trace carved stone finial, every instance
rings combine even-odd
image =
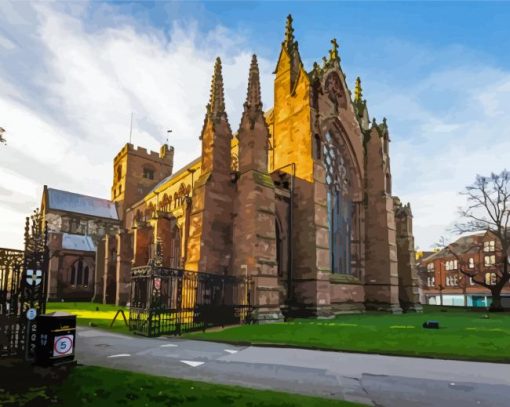
[[[225,108],[224,93],[222,73],[221,59],[217,56],[214,68],[214,72],[211,83],[211,88],[210,101],[207,107],[208,113],[210,116],[211,114],[218,115],[225,113]]]
[[[354,95],[354,98],[355,102],[361,102],[362,100],[362,93],[361,80],[359,76],[356,79]]]
[[[245,108],[249,107],[253,109],[260,110],[262,109],[261,95],[260,84],[260,78],[258,64],[256,55],[253,55],[252,57],[249,74],[248,84],[247,97],[245,105]]]
[[[332,61],[337,60],[339,61],[340,60],[339,56],[338,51],[339,46],[337,41],[334,37],[331,41],[332,47],[329,53],[329,60]]]

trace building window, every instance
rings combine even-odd
[[[154,170],[150,168],[146,167],[144,167],[143,172],[143,177],[147,179],[153,180],[154,178]]]
[[[474,268],[474,258],[470,257],[472,258],[469,258],[468,265],[469,268],[472,269]]]
[[[321,153],[321,141],[319,136],[317,135],[315,135],[315,147],[316,159],[320,160],[322,158]]]
[[[349,171],[343,156],[332,134],[328,132],[325,136],[325,142],[323,146],[323,160],[327,174],[325,178],[327,189],[328,222],[330,235],[330,260],[331,268],[333,273],[352,274],[351,253],[351,243],[353,234],[354,214],[354,205],[350,189],[350,176]]]
[[[475,285],[475,283],[472,277],[470,277],[469,281],[471,286]]]
[[[78,259],[71,267],[71,275],[70,282],[72,286],[79,287],[87,287],[89,284],[89,267],[84,263],[82,259]]]
[[[458,286],[458,276],[456,275],[446,276],[446,286],[452,287],[457,286]]]
[[[430,287],[434,287],[435,285],[435,277],[431,276],[433,277],[428,277],[427,280],[427,286]]]
[[[496,280],[496,274],[494,273],[486,273],[485,276],[485,283],[488,285],[496,285],[497,281]]]
[[[389,172],[387,173],[386,174],[386,178],[385,176],[386,184],[386,192],[389,194],[391,194],[391,176]]]
[[[458,266],[458,261],[456,260],[450,260],[445,262],[445,269],[448,271],[452,270],[456,270]]]
[[[120,180],[122,176],[122,167],[123,166],[119,165],[116,170],[116,175],[117,181],[121,181]]]
[[[484,256],[484,261],[485,267],[495,266],[495,255],[486,255],[488,256]]]
[[[494,252],[495,250],[495,241],[493,240],[491,241],[485,241],[484,244],[484,249],[483,247],[484,252]]]
[[[434,263],[431,263],[427,264],[427,271],[430,272],[434,272]]]

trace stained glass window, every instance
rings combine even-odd
[[[324,162],[326,171],[326,182],[328,189],[327,201],[328,209],[328,221],[330,233],[330,260],[333,273],[352,274],[351,263],[351,251],[353,208],[353,204],[349,186],[349,175],[344,160],[340,151],[331,134],[327,133],[325,137],[325,141],[323,149]]]

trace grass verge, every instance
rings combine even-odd
[[[23,394],[13,394],[6,390],[0,392],[0,405],[7,407],[14,406],[45,406],[52,405],[76,407],[80,406],[109,407],[119,405],[140,407],[179,406],[205,406],[209,407],[224,406],[249,407],[289,406],[350,407],[361,406],[355,403],[270,391],[263,391],[231,386],[211,384],[186,380],[168,378],[92,366],[79,366],[74,368],[57,384],[34,387]]]
[[[448,310],[444,312],[428,309],[422,314],[410,314],[396,315],[380,313],[368,313],[356,315],[342,315],[330,320],[308,319],[296,319],[290,322],[270,324],[237,326],[214,332],[200,332],[185,334],[186,338],[229,342],[232,343],[262,345],[271,344],[305,348],[420,357],[510,363],[510,314],[488,314],[463,310]],[[421,326],[425,320],[436,320],[440,322],[440,329],[425,329]]]

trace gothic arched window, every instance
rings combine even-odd
[[[351,244],[353,229],[353,202],[351,194],[349,182],[349,172],[347,168],[343,157],[332,135],[328,132],[325,137],[325,142],[323,148],[323,159],[326,170],[326,183],[328,190],[327,198],[328,214],[328,220],[330,235],[330,260],[333,273],[351,274]]]
[[[170,253],[170,267],[177,268],[181,267],[181,238],[179,226],[175,225],[172,230],[171,234]]]
[[[82,259],[78,259],[71,267],[71,275],[70,282],[72,286],[81,287],[87,287],[89,284],[89,268]]]

